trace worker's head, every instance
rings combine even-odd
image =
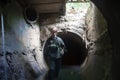
[[[52,35],[53,33],[57,33],[58,31],[59,30],[55,27],[53,27],[51,31]]]
[[[52,35],[56,35],[56,34],[58,31],[59,30],[55,27],[53,27],[51,31]]]
[[[58,31],[56,27],[55,27],[53,28],[52,29],[52,33],[57,33],[57,31]]]

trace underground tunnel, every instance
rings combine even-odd
[[[65,44],[66,48],[66,52],[64,54],[62,61],[62,65],[67,66],[80,66],[84,61],[87,55],[87,50],[85,46],[85,42],[83,41],[81,37],[76,34],[72,32],[66,32],[68,33],[60,32],[59,31],[58,36],[62,38]],[[45,51],[46,48],[46,43],[44,49]]]
[[[6,32],[5,38],[6,36],[6,51],[10,51],[12,52],[16,51],[20,53],[24,52],[28,55],[17,54],[13,54],[13,58],[15,55],[16,60],[12,59],[9,60],[13,63],[10,64],[13,65],[14,64],[14,69],[12,73],[7,72],[8,77],[15,77],[17,76],[13,74],[17,74],[18,79],[15,80],[17,80],[21,79],[22,80],[26,78],[26,80],[35,80],[36,78],[37,77],[33,77],[30,71],[32,70],[36,73],[33,73],[39,75],[38,71],[45,71],[44,62],[42,58],[42,53],[40,41],[39,39],[43,39],[43,38],[39,36],[43,27],[50,27],[49,22],[43,24],[45,25],[34,25],[34,28],[30,28],[32,27],[26,23],[22,14],[23,10],[22,6],[15,3],[10,3],[10,4],[3,8],[0,5],[0,13],[3,9],[5,21],[5,28],[7,27],[11,28]],[[95,41],[91,46],[90,44],[90,50],[92,47],[92,50],[88,51],[90,55],[88,55],[87,60],[88,60],[87,65],[79,69],[84,70],[80,73],[83,75],[83,80],[100,80],[102,79],[107,80],[111,80],[111,67],[110,63],[111,59],[111,43],[109,43],[109,39],[106,39],[106,36],[102,35],[100,35],[107,31],[103,31],[107,29],[105,29],[101,27],[106,27],[106,25],[102,24],[102,19],[99,18],[101,17],[95,6],[95,9],[92,3],[92,7],[88,15],[87,23],[89,27],[88,28],[88,32],[87,36],[90,42]],[[60,32],[58,35],[63,39],[68,50],[63,57],[62,64],[63,65],[82,65],[87,55],[87,49],[85,48],[85,44],[81,37],[71,32],[66,33]],[[114,26],[113,25],[117,27],[118,29],[119,25],[115,22],[119,20],[115,17],[118,15],[111,16],[108,13],[113,12],[109,5],[105,5],[107,0],[103,1],[100,2],[102,3],[96,6],[100,9],[100,10],[104,10],[102,12],[105,17],[107,14],[108,30],[112,35],[112,39],[115,44],[114,46],[119,53],[119,47],[116,46],[116,44],[119,45],[118,42],[119,39],[116,39],[119,37],[113,37],[118,33],[115,31],[111,31],[116,29],[110,26]],[[42,10],[38,8],[38,4],[37,7],[36,8],[39,13],[43,10],[42,14],[46,11],[46,13],[47,13],[51,12],[55,10],[54,8],[56,8],[56,5],[51,8],[49,7],[49,4],[53,5],[54,1],[53,3],[48,3],[47,0],[45,0],[48,4],[46,5],[42,7],[39,5]],[[115,60],[114,64],[115,70],[119,73],[120,71],[118,71],[119,67],[116,62],[119,61],[118,56],[114,56]],[[29,18],[32,25],[34,21],[36,22],[37,15],[34,16],[36,17],[30,16]],[[35,61],[32,51],[34,47],[36,52],[35,54],[37,58],[38,62]],[[36,1],[38,3],[37,0],[31,0],[31,3],[27,0],[26,1],[26,3],[31,4],[33,4],[32,2]],[[5,74],[1,72],[4,72],[2,68],[0,70],[0,74]],[[100,3],[96,1],[98,0],[91,0],[95,3]],[[23,3],[24,6],[24,0],[17,0]],[[115,77],[120,75],[114,72]],[[13,62],[18,63],[19,69],[18,69],[16,64]],[[0,76],[0,80],[2,79],[3,80],[4,78]],[[49,19],[46,19],[45,22],[49,21]],[[28,16],[30,15],[28,9]],[[38,21],[40,22],[38,23],[43,23],[43,22]],[[22,74],[19,73],[21,70]],[[91,12],[96,12],[95,14]],[[39,66],[38,66],[40,63],[40,69]],[[44,9],[49,9],[49,10],[46,10]],[[29,65],[27,64],[25,63],[29,63]],[[32,69],[30,68],[28,67],[32,67]],[[66,79],[64,80],[68,80],[70,79]],[[51,10],[50,9],[54,9],[54,10]],[[8,54],[7,57],[9,58]],[[49,8],[43,8],[47,7]],[[57,10],[59,10],[60,9],[56,9]],[[52,21],[51,18],[50,21]],[[46,34],[45,37],[47,37]],[[59,3],[62,4],[64,3]],[[98,24],[93,24],[96,23]],[[97,32],[97,37],[96,35]],[[30,46],[29,44],[30,41]]]

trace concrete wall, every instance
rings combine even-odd
[[[39,27],[37,23],[30,25],[27,23],[26,22],[23,15],[23,9],[14,1],[12,1],[12,2],[8,4],[3,7],[2,7],[4,19],[5,37],[5,43],[6,59],[6,63],[5,65],[2,64],[4,56],[1,55],[0,62],[1,63],[0,67],[2,67],[0,70],[1,71],[0,74],[4,75],[2,76],[0,76],[0,79],[2,80],[4,76],[5,73],[2,73],[3,69],[4,71],[3,67],[5,66],[7,67],[7,75],[9,79],[10,80],[35,80],[41,73],[44,74],[42,71],[45,69],[46,71],[46,68],[44,62],[42,53],[40,47],[41,47],[40,38],[40,31]],[[2,37],[0,34],[0,53],[2,54]],[[1,27],[0,29],[0,33],[1,33]]]
[[[12,3],[7,6],[5,6],[3,12],[4,16],[5,32],[5,37],[6,47],[11,48],[11,50],[14,49],[12,50],[22,51],[26,48],[35,49],[33,48],[40,47],[40,43],[39,38],[40,38],[39,34],[40,34],[39,30],[39,26],[37,24],[33,24],[33,26],[31,26],[28,24],[26,22],[23,16],[23,10],[19,7],[21,6],[16,6],[16,4],[14,3]]]
[[[91,5],[89,9],[88,10],[86,18],[87,29],[86,32],[86,40],[88,51],[88,57],[87,57],[85,65],[82,68],[82,73],[81,73],[83,76],[84,80],[111,80],[111,73],[110,69],[111,71],[112,55],[112,48],[111,43],[108,32],[107,28],[107,24],[106,21],[99,10],[96,7],[92,2]]]
[[[118,3],[117,5],[118,1],[115,1],[113,4],[113,0],[91,0],[93,3],[94,1],[94,3],[100,10],[106,19],[107,21],[108,27],[108,31],[110,35],[111,40],[113,48],[113,52],[112,56],[113,54],[112,59],[112,76],[113,80],[120,80],[120,75],[119,77],[120,71],[120,61],[119,63],[120,59],[120,40],[119,36],[116,35],[120,34],[119,27],[120,29],[119,25],[120,27],[120,21],[119,23],[120,19],[120,14],[119,16],[120,12],[119,5]]]

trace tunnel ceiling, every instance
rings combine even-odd
[[[39,13],[48,13],[59,12],[63,7],[64,6],[65,6],[64,2],[65,4],[66,0],[17,0],[22,6],[27,7],[29,4],[30,7],[34,7]]]

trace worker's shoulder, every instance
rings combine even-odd
[[[56,39],[61,40],[62,40],[62,38],[58,36],[56,36]]]

